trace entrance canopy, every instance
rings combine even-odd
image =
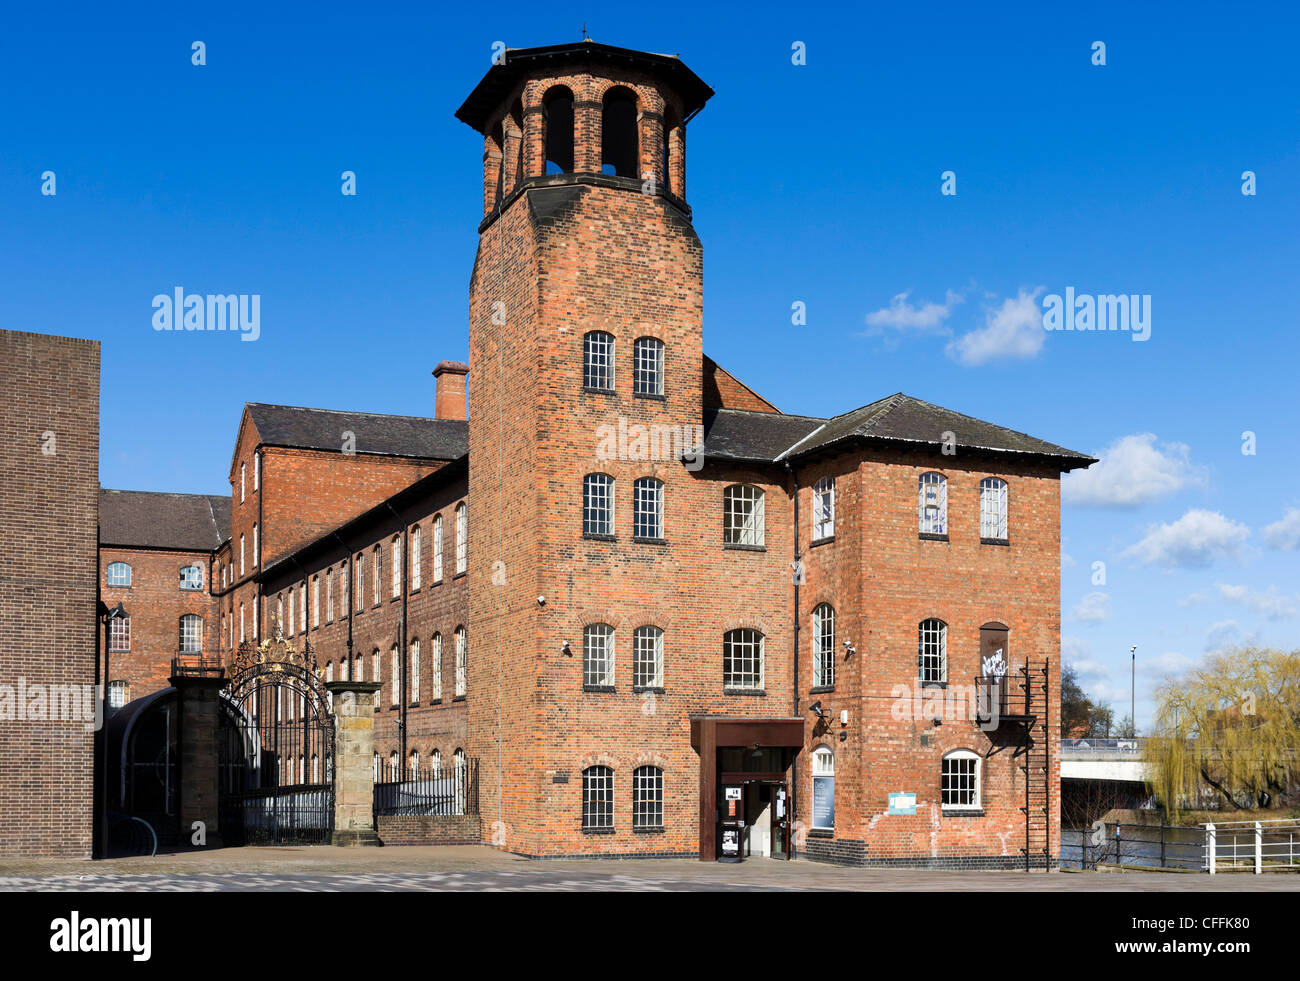
[[[721,763],[736,757],[727,750],[748,749],[750,753],[742,755],[739,771],[751,778],[782,779],[787,766],[804,744],[804,720],[799,717],[757,718],[710,716],[691,716],[691,744],[700,756],[699,819],[699,858],[704,861],[714,861],[716,854],[716,838],[719,815],[717,799],[718,787],[722,777]]]

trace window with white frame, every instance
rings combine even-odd
[[[664,638],[663,631],[655,625],[645,625],[635,629],[633,636],[633,685],[637,688],[663,688],[663,658]]]
[[[276,629],[282,633],[285,631],[284,608],[284,599],[283,594],[277,595],[276,615],[276,619],[275,623]],[[290,593],[290,599],[292,598]]]
[[[132,569],[130,565],[124,562],[113,562],[108,565],[106,572],[106,585],[110,587],[130,587],[132,583]]]
[[[327,623],[333,621],[334,615],[333,568],[327,569],[326,576],[326,619]]]
[[[340,600],[340,608],[341,616],[347,616],[349,613],[350,593],[349,586],[349,575],[347,563],[345,561],[340,568],[340,586],[339,590]]]
[[[241,603],[239,609],[239,639],[241,643],[245,641],[246,637],[245,624],[245,607],[243,603]]]
[[[765,543],[765,493],[757,487],[746,485],[733,485],[724,489],[723,495],[724,517],[724,544],[755,547],[762,547]]]
[[[611,536],[614,534],[613,513],[613,477],[606,474],[587,474],[583,481],[583,535]]]
[[[584,337],[583,388],[612,391],[614,387],[614,338],[611,334],[601,331],[588,332]]]
[[[319,627],[320,617],[320,578],[318,574],[313,578],[312,589],[311,612],[311,620],[313,628]]]
[[[638,538],[659,540],[664,538],[663,513],[663,483],[654,477],[643,477],[634,481],[633,524],[633,537]]]
[[[966,750],[955,750],[946,755],[942,761],[941,784],[941,803],[944,810],[977,810],[981,807],[980,786],[980,760],[976,753]]]
[[[199,654],[202,650],[203,624],[200,616],[192,614],[187,614],[180,617],[179,630],[179,652],[183,654]]]
[[[240,536],[240,576],[244,576],[246,567],[245,560],[246,553],[245,546],[245,537],[242,533]]]
[[[410,574],[412,590],[417,590],[421,588],[422,563],[421,548],[421,528],[417,525],[411,530],[411,547],[410,562],[411,570]]]
[[[1008,511],[1007,483],[999,478],[989,477],[980,481],[980,532],[981,538],[1003,541],[1007,540],[1008,534],[1007,510]]]
[[[761,690],[764,685],[764,636],[755,629],[741,628],[729,631],[724,636],[724,689]]]
[[[456,506],[455,512],[456,524],[456,571],[457,575],[465,572],[467,567],[467,511],[465,503],[461,503]]]
[[[463,748],[457,748],[453,754],[453,772],[455,799],[454,813],[464,815],[467,796],[468,761]]]
[[[356,654],[354,661],[354,665],[353,669],[354,679],[358,681],[365,681],[364,654]]]
[[[256,640],[260,638],[259,625],[260,597],[256,597],[252,607],[252,628],[253,638]]]
[[[116,617],[109,620],[109,652],[130,652],[130,616]]]
[[[811,765],[813,790],[812,797],[812,806],[813,828],[820,830],[833,830],[835,825],[835,767],[833,751],[829,747],[820,746],[813,752]]]
[[[822,603],[814,609],[812,618],[813,664],[813,683],[815,687],[833,687],[835,683],[835,612],[830,604]]]
[[[946,515],[946,477],[936,472],[928,472],[921,475],[918,481],[918,526],[920,534],[947,535]]]
[[[817,481],[813,490],[813,539],[818,540],[831,537],[835,534],[835,483],[833,477],[827,476]]]
[[[373,605],[379,605],[381,601],[381,575],[382,557],[381,546],[377,545],[373,548],[372,563],[372,572],[373,576],[372,587],[372,601]]]
[[[420,675],[421,671],[420,656],[420,644],[418,638],[412,641],[410,647],[410,666],[409,680],[410,694],[409,701],[418,702],[420,695]]]
[[[241,462],[240,469],[240,501],[242,504],[245,500],[245,485],[246,465]]]
[[[381,659],[378,647],[372,650],[371,665],[371,681],[380,683],[382,687]],[[382,695],[377,694],[374,701],[376,712],[378,709]]]
[[[654,766],[643,766],[635,769],[633,775],[633,827],[643,829],[662,828],[664,824],[664,793],[662,769]]]
[[[299,585],[299,633],[305,633],[307,629],[308,601],[307,598],[307,585],[305,581]]]
[[[455,631],[455,693],[457,697],[464,697],[467,693],[467,635],[465,626],[458,626]]]
[[[256,522],[253,524],[252,563],[256,569],[259,565],[260,550],[259,547],[259,528]]]
[[[605,686],[612,687],[614,683],[614,639],[613,628],[607,624],[592,624],[583,628],[583,686]]]
[[[311,758],[311,783],[319,783],[320,781],[319,756],[314,753]]]
[[[291,586],[288,591],[287,620],[284,627],[286,636],[292,636],[295,631],[295,589]]]
[[[197,564],[190,564],[181,568],[179,574],[179,586],[181,590],[193,591],[202,590],[203,578],[202,568]]]
[[[651,337],[642,337],[634,343],[634,394],[639,395],[661,396],[664,392],[664,343],[658,339]]]
[[[420,774],[420,755],[418,750],[412,750],[409,755],[409,775],[412,780],[418,779]]]
[[[442,700],[442,661],[443,647],[442,636],[439,631],[433,635],[431,647],[431,679],[430,690],[431,700],[436,702]]]
[[[402,546],[400,536],[394,536],[391,542],[391,564],[392,570],[391,577],[392,597],[396,598],[401,595]]]
[[[129,685],[127,681],[118,680],[109,683],[108,688],[109,705],[110,709],[115,709],[120,708],[128,702]]]
[[[437,515],[434,520],[433,527],[433,578],[435,583],[443,581],[443,520],[442,515]]]
[[[391,705],[396,706],[400,703],[401,697],[400,689],[401,669],[400,653],[398,646],[394,644],[391,649]]]
[[[593,766],[584,770],[582,776],[582,826],[584,830],[595,830],[613,828],[613,770],[606,766]]]
[[[254,463],[253,487],[254,491],[259,490],[260,484],[260,453],[254,453],[253,459]]]
[[[365,553],[358,553],[356,560],[356,575],[355,579],[356,591],[356,607],[359,612],[365,609]]]
[[[438,748],[431,750],[429,759],[430,773],[433,775],[440,775],[442,767],[441,754]]]
[[[931,618],[920,622],[918,634],[918,660],[919,680],[923,683],[941,684],[947,681],[946,637],[947,624],[938,619]]]

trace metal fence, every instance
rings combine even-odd
[[[408,767],[377,764],[374,791],[374,815],[411,815],[452,816],[478,813],[478,759],[471,759],[434,769],[413,770]]]
[[[1061,864],[1065,867],[1093,870],[1104,865],[1196,871],[1219,872],[1242,871],[1254,872],[1300,870],[1300,819],[1276,819],[1255,822],[1243,821],[1177,826],[1141,823],[1097,823],[1086,829],[1061,829]]]
[[[1123,738],[1062,738],[1060,746],[1062,755],[1075,759],[1107,759],[1126,758],[1141,759],[1146,741],[1145,737]]]
[[[1205,866],[1210,873],[1237,871],[1249,871],[1257,874],[1267,871],[1300,870],[1300,819],[1275,819],[1253,822],[1249,821],[1217,822],[1204,825],[1205,844],[1204,849]]]

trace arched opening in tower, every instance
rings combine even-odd
[[[545,170],[546,174],[571,173],[574,169],[574,113],[572,92],[566,87],[557,87],[548,92],[543,102],[545,135]]]
[[[625,177],[636,177],[638,173],[639,144],[637,128],[637,106],[635,94],[623,87],[614,87],[604,96],[602,114],[602,173]]]

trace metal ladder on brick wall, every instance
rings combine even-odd
[[[1050,869],[1051,839],[1051,774],[1049,713],[1050,701],[1050,661],[1039,662],[1027,662],[1020,670],[1020,686],[1023,692],[1026,718],[1023,733],[1023,741],[1019,755],[1024,787],[1024,804],[1020,809],[1024,815],[1025,842],[1022,850],[1026,873],[1041,859],[1043,870]]]

